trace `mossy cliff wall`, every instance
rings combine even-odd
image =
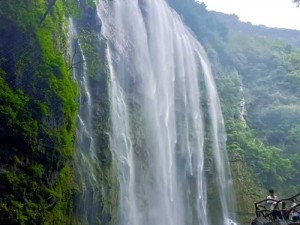
[[[85,68],[88,75],[88,80],[93,101],[92,112],[93,132],[97,148],[97,180],[100,194],[90,207],[97,205],[97,224],[116,224],[117,194],[117,187],[110,149],[108,132],[110,128],[108,89],[109,74],[105,57],[106,40],[100,37],[101,22],[97,16],[95,5],[92,0],[11,0],[0,2],[0,224],[42,224],[67,225],[84,224],[87,219],[78,218],[83,216],[90,217],[81,213],[80,198],[84,198],[83,181],[80,177],[80,170],[76,156],[76,119],[78,108],[86,107],[79,102],[81,86],[74,81],[73,72],[83,70],[83,54],[86,62]],[[68,33],[69,29],[69,17],[73,17],[73,21],[78,33],[77,39],[71,42],[77,46],[71,46],[77,51],[71,53]]]
[[[81,17],[72,19],[73,29],[76,34],[71,40],[73,51],[75,77],[79,87],[81,103],[79,107],[79,117],[82,119],[81,124],[92,122],[91,126],[87,125],[90,134],[83,135],[77,132],[78,138],[75,146],[76,150],[75,156],[76,166],[75,174],[76,188],[75,201],[77,206],[75,212],[73,225],[98,224],[117,224],[118,187],[115,168],[112,162],[112,154],[110,145],[109,134],[111,126],[110,114],[109,87],[109,69],[106,57],[106,49],[107,41],[101,34],[101,21],[97,14],[96,7],[93,2],[85,0],[80,0]],[[96,183],[90,182],[95,176],[97,180]],[[81,131],[79,122],[77,131]],[[89,145],[92,137],[93,143]],[[91,162],[85,162],[87,158]],[[94,150],[96,155],[91,154]],[[86,169],[87,166],[91,169]]]
[[[235,202],[237,218],[241,225],[249,225],[252,220],[256,217],[255,212],[254,203],[259,201],[263,199],[265,192],[263,188],[259,186],[257,181],[254,177],[251,170],[247,166],[244,158],[242,154],[236,152],[231,154],[231,168],[233,180],[233,185],[235,192]]]
[[[10,0],[0,2],[0,224],[70,224],[73,207],[72,203],[73,199],[74,186],[72,162],[73,154],[73,146],[77,105],[76,101],[77,89],[71,78],[67,60],[68,56],[66,15],[74,5],[72,1],[58,0],[44,17],[47,8],[51,6],[52,1],[46,0]]]

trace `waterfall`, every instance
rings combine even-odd
[[[80,66],[73,68],[73,77],[79,87],[80,93],[78,101],[79,101],[79,106],[77,118],[77,127],[75,148],[76,146],[75,155],[76,175],[76,179],[82,191],[82,195],[76,199],[77,211],[76,213],[80,222],[79,224],[97,224],[97,215],[99,212],[99,207],[97,199],[99,198],[101,188],[99,185],[97,171],[100,165],[98,157],[96,155],[96,147],[93,134],[92,108],[93,102],[89,86],[89,78],[87,74],[87,70],[86,59],[83,53],[81,44],[78,40],[78,34],[74,24],[73,20],[70,20],[70,30],[69,34],[70,40],[70,54],[73,60],[72,64],[80,64]]]
[[[183,23],[180,18],[167,4],[164,0],[109,0],[96,3],[98,17],[101,22],[101,35],[106,41],[106,55],[109,73],[109,94],[111,129],[109,130],[110,146],[118,179],[118,225],[227,225],[231,216],[229,211],[233,208],[232,202],[230,170],[225,146],[226,138],[221,109],[209,62],[204,49]],[[78,172],[83,190],[83,196],[78,200],[77,217],[84,218],[82,224],[97,225],[97,211],[100,207],[94,202],[99,194],[100,185],[97,181],[97,167],[99,160],[95,152],[97,147],[94,141],[91,111],[94,104],[86,74],[85,64],[86,60],[79,42],[78,47],[81,53],[82,71],[75,70],[74,77],[80,88],[80,107],[78,115],[77,156]],[[207,208],[209,201],[206,193],[211,187],[207,185],[207,178],[205,170],[205,154],[208,150],[211,153],[214,161],[216,189],[219,203],[212,215],[220,217],[219,224],[212,224]],[[76,29],[71,27],[73,33],[76,37]]]

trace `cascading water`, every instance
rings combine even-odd
[[[179,16],[162,0],[114,0],[96,2],[98,15],[102,23],[101,34],[107,41],[106,54],[110,76],[109,83],[110,117],[111,121],[110,144],[118,176],[119,188],[118,225],[225,225],[230,217],[228,209],[232,209],[230,175],[227,156],[225,149],[225,136],[224,125],[217,92],[206,55],[202,47],[183,24]],[[93,141],[92,118],[89,114],[93,104],[83,66],[81,73],[75,72],[75,76],[85,100],[79,109],[79,125],[77,141],[79,149],[87,149],[77,157],[81,170],[83,191],[78,214],[87,218],[84,222],[90,225],[96,224],[97,205],[92,203],[99,193],[95,172],[98,161],[95,151],[96,147]],[[204,153],[207,146],[213,152],[217,186],[217,193],[220,204],[214,216],[220,217],[219,224],[212,223],[208,215],[207,183],[204,168]],[[86,59],[82,53],[82,62]],[[92,207],[86,207],[90,202]]]
[[[177,14],[172,11],[164,1],[160,0],[115,0],[105,2],[97,5],[98,13],[103,23],[102,33],[108,40],[107,56],[110,68],[111,78],[110,90],[112,127],[111,142],[119,174],[120,190],[120,224],[149,225],[170,224],[174,225],[191,224],[209,224],[207,213],[206,183],[204,173],[204,155],[203,151],[205,126],[209,126],[210,130],[217,175],[218,188],[223,220],[229,218],[228,207],[233,208],[230,204],[230,191],[228,159],[225,150],[225,134],[223,121],[218,98],[207,58],[203,49],[183,24]],[[200,101],[199,80],[201,74],[204,78],[210,123],[206,125]]]
[[[97,169],[99,168],[100,163],[96,153],[96,147],[93,134],[92,107],[93,103],[88,82],[89,78],[87,74],[87,70],[86,59],[83,53],[81,44],[78,40],[78,34],[74,24],[73,20],[70,20],[70,30],[69,34],[70,40],[70,50],[73,62],[74,65],[79,64],[81,65],[73,68],[73,76],[80,90],[79,101],[79,108],[77,117],[76,148],[75,164],[77,165],[76,172],[77,177],[76,178],[82,191],[82,196],[78,197],[76,204],[77,204],[76,213],[80,222],[79,224],[97,224],[97,220],[99,211],[99,205],[97,199],[99,198],[101,186],[99,186]]]

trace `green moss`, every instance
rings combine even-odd
[[[66,165],[60,172],[58,182],[54,188],[53,189],[49,189],[47,190],[50,195],[55,200],[53,204],[49,206],[49,207],[53,208],[51,214],[49,214],[45,223],[46,224],[70,224],[71,219],[70,214],[72,214],[73,207],[71,203],[69,202],[73,202],[74,188],[73,190],[74,186],[73,179],[69,178],[73,178],[72,167],[71,169],[70,165]]]
[[[85,62],[87,65],[87,74],[92,77],[97,75],[101,68],[101,63],[99,63],[99,58],[100,60],[101,56],[95,44],[99,42],[98,35],[88,30],[84,29],[82,29],[79,35],[79,41],[80,41],[83,53],[86,57],[86,61]]]
[[[43,166],[40,164],[35,163],[31,165],[30,165],[27,169],[30,175],[38,178],[41,178],[43,174]]]
[[[95,2],[92,0],[85,0],[87,5],[88,6],[94,8],[96,7]]]
[[[265,192],[257,180],[253,175],[251,171],[248,167],[242,153],[240,152],[233,152],[231,160],[231,168],[233,180],[233,184],[235,192],[235,202],[237,217],[238,222],[242,225],[248,225],[253,218],[255,218],[254,212],[255,212],[254,206],[254,202],[256,202],[265,198]]]
[[[48,4],[46,0],[26,1],[13,0],[0,2],[0,19],[5,22],[0,24],[0,55],[5,56],[0,59],[0,182],[0,224],[71,224],[74,185],[72,169],[73,146],[77,105],[76,101],[77,93],[76,85],[70,78],[65,61],[67,49],[67,35],[64,30],[67,23],[64,16],[71,13],[72,9],[65,10],[65,2],[58,1],[41,24],[41,19],[46,10]],[[77,5],[77,1],[68,0],[68,4]]]
[[[70,0],[62,0],[62,2],[64,10],[66,16],[71,17],[75,17],[79,18],[81,16],[81,12],[80,7],[78,1]]]

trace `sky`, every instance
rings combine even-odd
[[[259,25],[261,24],[270,27],[274,27],[294,29],[300,30],[300,7],[296,7],[296,4],[291,1],[293,0],[196,0],[206,4],[208,10],[212,10],[226,13],[231,14],[235,14],[239,17],[241,21],[247,22],[251,22],[252,24]]]

